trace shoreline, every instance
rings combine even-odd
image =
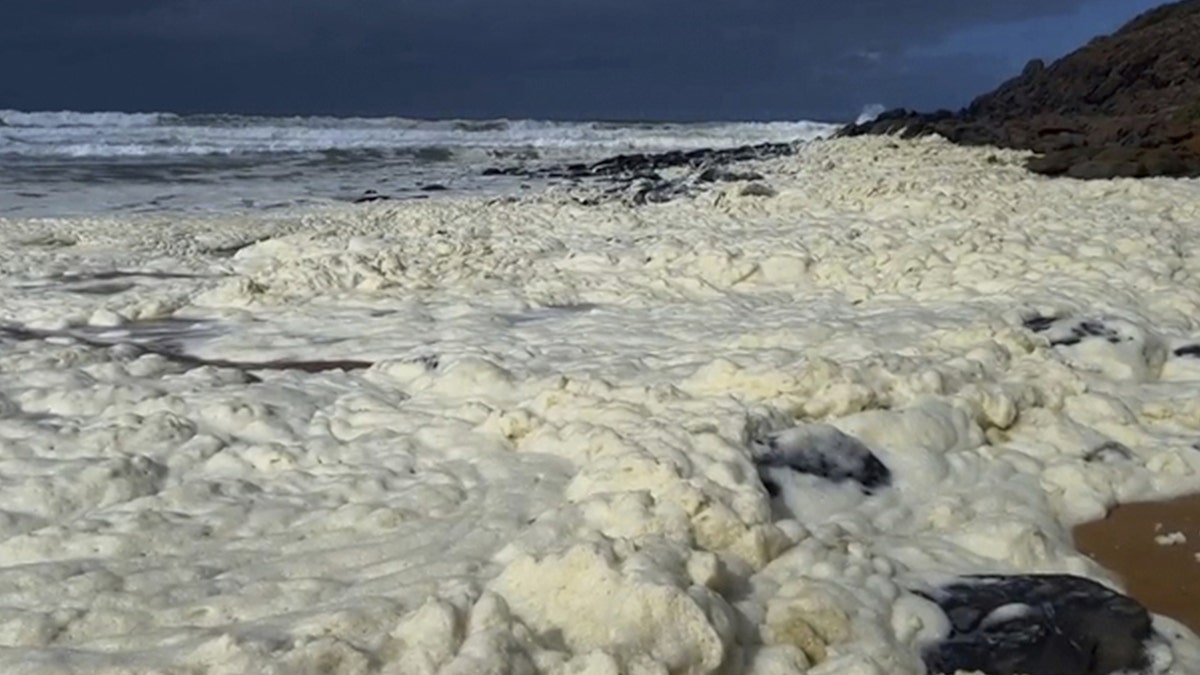
[[[1200,633],[1200,582],[1194,581],[1200,565],[1200,493],[1158,502],[1139,502],[1117,505],[1102,519],[1076,526],[1074,536],[1077,546],[1085,553],[1119,576],[1132,595],[1153,610],[1172,617]]]
[[[14,613],[22,644],[0,660],[11,665],[63,645],[124,672],[139,672],[132,653],[154,654],[151,667],[296,667],[334,658],[347,673],[372,660],[412,672],[505,658],[551,674],[662,667],[690,673],[869,672],[870,666],[917,673],[921,648],[940,628],[910,591],[965,573],[1070,573],[1112,583],[1114,575],[1074,549],[1069,528],[1102,515],[1115,503],[1200,492],[1197,407],[1186,396],[1200,372],[1185,348],[1200,343],[1200,293],[1188,282],[1200,275],[1200,181],[1129,179],[1100,184],[1038,178],[1024,171],[1025,152],[957,147],[938,139],[855,138],[809,143],[793,155],[736,165],[759,174],[772,193],[747,194],[732,180],[662,204],[578,203],[603,188],[332,207],[290,215],[0,220],[1,320],[42,333],[85,328],[114,346],[27,341],[5,343],[0,382],[0,436],[21,449],[6,476],[41,485],[10,496],[0,552],[28,569],[0,568],[0,596],[34,584],[31,606],[48,605],[60,567],[73,561],[121,583],[74,585],[65,602],[98,607],[80,616]],[[771,500],[756,475],[751,440],[806,423],[832,425],[881,457],[894,474],[888,489],[866,496],[818,484],[811,512]],[[122,345],[151,321],[169,317],[208,322],[183,334],[145,335],[212,363],[195,369]],[[289,361],[372,363],[362,371],[241,370],[230,363]],[[1200,654],[1200,639],[1172,636],[1180,669]],[[62,475],[39,473],[39,460],[66,455]],[[279,636],[270,651],[247,625]],[[119,279],[63,275],[119,270]],[[1110,441],[1120,452],[1092,453]]]
[[[497,167],[533,161],[540,165],[594,161],[621,153],[647,153],[675,148],[732,147],[826,135],[835,127],[809,122],[624,127],[591,123],[560,123],[520,120],[475,124],[447,121],[357,120],[337,124],[311,118],[210,120],[213,125],[194,125],[152,116],[33,113],[0,146],[0,153],[13,159],[0,173],[0,197],[10,215],[57,215],[170,210],[177,213],[217,210],[240,212],[344,201],[427,196],[450,188],[462,192],[505,193],[524,189]]]

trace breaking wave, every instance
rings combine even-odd
[[[677,123],[559,122],[533,120],[422,120],[403,118],[268,117],[233,115],[180,115],[169,113],[59,112],[25,112],[0,110],[0,156],[44,158],[127,158],[131,157],[270,154],[372,149],[383,150],[473,147],[487,149],[520,147],[577,151],[617,152],[733,146],[765,142],[807,140],[831,134],[836,125],[802,121],[683,124]]]

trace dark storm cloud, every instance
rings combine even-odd
[[[870,101],[923,106],[957,104],[994,83],[1002,66],[993,55],[912,55],[959,30],[985,25],[1067,15],[1087,7],[1089,0],[841,0],[264,0],[14,0],[0,14],[0,77],[16,86],[0,92],[0,107],[136,108],[466,116],[610,117],[844,117]]]

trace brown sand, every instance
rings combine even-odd
[[[1200,634],[1200,544],[1200,494],[1168,501],[1135,503],[1117,506],[1104,519],[1077,526],[1074,531],[1075,544],[1079,550],[1117,574],[1125,582],[1128,593],[1153,612],[1174,618]],[[1169,535],[1180,531],[1187,539],[1181,543],[1159,544],[1155,538]]]

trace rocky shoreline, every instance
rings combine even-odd
[[[1101,36],[1048,66],[1040,60],[1029,61],[1021,73],[958,111],[942,110],[929,113],[893,108],[870,121],[841,127],[833,136],[890,135],[908,138],[937,134],[961,146],[991,146],[1035,152],[1025,165],[1033,173],[1082,179],[1125,177],[1200,177],[1200,39],[1200,0],[1185,0],[1144,12],[1111,35]],[[741,183],[740,194],[771,197],[775,190],[756,172],[731,169],[730,164],[793,155],[800,142],[776,142],[717,149],[624,154],[589,163],[493,166],[481,171],[485,175],[599,184],[599,189],[577,200],[588,205],[617,200],[635,207],[693,195],[717,183]],[[370,190],[352,201],[363,203],[392,198]],[[420,188],[426,192],[447,189],[438,183]]]
[[[1084,179],[1127,177],[1200,177],[1200,39],[1200,0],[1183,0],[1144,12],[1110,35],[1101,36],[1048,66],[1039,58],[1029,62],[1021,73],[957,111],[920,112],[903,108],[886,111],[870,121],[846,125],[833,134],[834,138],[867,135],[895,135],[903,139],[938,134],[954,144],[1033,151],[1025,166],[1036,174]],[[615,201],[637,206],[695,195],[717,183],[740,183],[740,194],[771,197],[775,190],[756,173],[729,168],[740,162],[793,155],[802,142],[773,142],[727,148],[615,155],[598,161],[544,165],[520,164],[483,168],[481,175],[562,181],[599,187],[576,200],[587,205]],[[369,189],[351,201],[361,204],[394,198]],[[421,185],[423,193],[448,189],[444,184]]]
[[[1158,7],[1139,16],[1111,35],[1099,37],[1048,66],[1038,59],[1027,64],[1022,73],[958,111],[922,113],[904,109],[890,110],[870,122],[847,126],[837,135],[898,134],[904,137],[938,134],[957,144],[990,145],[1039,152],[1026,166],[1035,173],[1084,179],[1161,176],[1200,177],[1200,39],[1200,0],[1186,0]]]
[[[702,186],[717,183],[742,182],[741,192],[746,195],[769,196],[775,191],[762,181],[764,176],[751,171],[739,171],[727,168],[729,164],[793,155],[798,143],[762,143],[721,149],[706,148],[687,151],[623,154],[588,163],[577,163],[537,167],[525,166],[494,167],[483,170],[483,176],[515,176],[535,179],[598,180],[604,184],[598,195],[580,200],[587,204],[616,200],[635,205],[666,202],[676,198],[693,194]],[[683,176],[664,176],[662,171],[682,168]]]

